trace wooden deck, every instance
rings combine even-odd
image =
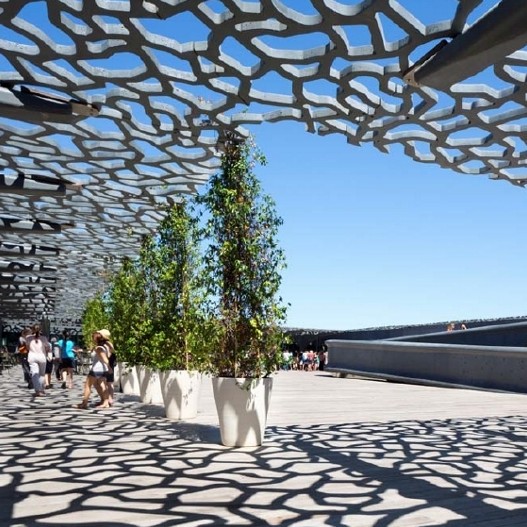
[[[114,409],[79,411],[69,407],[79,399],[82,379],[77,379],[75,390],[50,389],[48,397],[34,400],[21,381],[19,367],[0,377],[0,526],[172,526],[263,525],[390,527],[443,525],[508,527],[527,526],[527,396],[339,378],[316,372],[282,372],[276,376],[266,442],[261,448],[231,449],[221,446],[209,379],[204,380],[199,417],[190,423],[174,423],[166,420],[160,407],[142,405],[136,396],[121,396]]]

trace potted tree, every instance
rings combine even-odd
[[[144,403],[165,404],[166,416],[172,419],[182,419],[194,417],[197,412],[197,401],[202,371],[206,370],[209,357],[212,324],[208,322],[203,309],[203,288],[198,284],[197,277],[200,271],[200,234],[196,216],[191,214],[191,207],[183,200],[164,209],[164,217],[155,233],[144,236],[139,256],[136,260],[125,259],[119,271],[112,277],[107,295],[111,330],[116,344],[124,361],[123,392],[130,394],[139,395]]]
[[[113,343],[118,354],[121,388],[125,394],[139,395],[139,384],[136,367],[141,361],[142,347],[144,342],[143,335],[143,327],[145,323],[145,291],[144,278],[137,261],[127,257],[123,259],[120,269],[111,276],[106,297],[108,311],[109,327],[113,339]]]
[[[107,308],[102,291],[95,294],[96,295],[88,300],[85,305],[82,317],[82,330],[84,349],[90,349],[93,344],[91,336],[96,331],[102,328],[108,327],[109,323]]]
[[[159,374],[156,363],[156,357],[160,348],[163,344],[165,335],[160,329],[159,316],[160,309],[159,302],[162,293],[158,284],[158,279],[161,271],[158,261],[159,246],[157,234],[153,233],[143,236],[139,258],[136,262],[137,270],[143,290],[141,298],[143,316],[137,328],[140,344],[140,356],[135,366],[137,377],[140,397],[143,402],[149,404],[163,404]]]
[[[278,229],[282,222],[275,210],[274,200],[264,194],[253,169],[256,163],[265,164],[265,159],[250,140],[242,141],[233,134],[228,134],[225,139],[221,171],[210,178],[205,193],[196,199],[203,207],[205,237],[208,241],[205,251],[205,272],[210,317],[216,321],[216,341],[212,356],[213,389],[219,418],[222,443],[228,446],[252,446],[262,444],[272,385],[271,374],[279,368],[282,356],[281,349],[284,336],[280,326],[285,318],[286,309],[278,295],[281,281],[281,271],[285,265],[284,255],[277,242]]]
[[[208,368],[210,340],[208,333],[210,326],[203,311],[204,299],[203,289],[198,282],[201,268],[200,235],[196,216],[191,213],[191,207],[185,199],[165,209],[165,214],[150,244],[148,253],[144,251],[142,259],[147,288],[149,325],[147,365],[160,372],[161,390],[167,417],[174,419],[185,419],[195,417],[200,389],[202,372]]]

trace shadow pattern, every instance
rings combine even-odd
[[[0,390],[0,525],[12,527],[50,525],[159,526],[262,525],[393,527],[433,525],[488,526],[518,526],[527,524],[527,417],[385,422],[367,422],[348,424],[270,427],[263,447],[230,449],[220,445],[218,428],[194,423],[176,423],[166,420],[158,409],[142,405],[135,396],[121,397],[115,408],[108,411],[89,410],[84,412],[71,408],[72,398],[78,391],[52,390],[46,398],[33,399],[27,389],[4,377]]]

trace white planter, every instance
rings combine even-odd
[[[214,396],[220,425],[221,441],[223,445],[244,447],[261,445],[263,441],[272,388],[272,378],[242,379],[220,377],[212,379]]]
[[[143,365],[136,365],[135,368],[138,381],[138,394],[142,401],[143,397],[144,387],[143,388],[146,371],[146,367]]]
[[[114,389],[120,390],[119,389],[121,382],[121,372],[122,364],[120,363],[115,363],[114,370],[114,381],[113,383]]]
[[[126,363],[121,363],[120,372],[121,370],[121,388],[124,394],[129,395],[139,395],[139,380],[137,374],[137,368],[128,366]]]
[[[161,390],[159,374],[156,370],[143,366],[141,366],[139,373],[140,393],[140,397],[143,403],[148,404],[163,404],[163,398]]]
[[[172,371],[160,372],[161,388],[165,408],[166,418],[174,420],[182,420],[195,418],[198,411],[198,403],[202,380],[202,376],[199,372],[183,370],[170,370]]]

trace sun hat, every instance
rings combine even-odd
[[[106,340],[110,340],[111,338],[111,334],[109,330],[105,329],[100,329],[102,330],[96,331]]]

